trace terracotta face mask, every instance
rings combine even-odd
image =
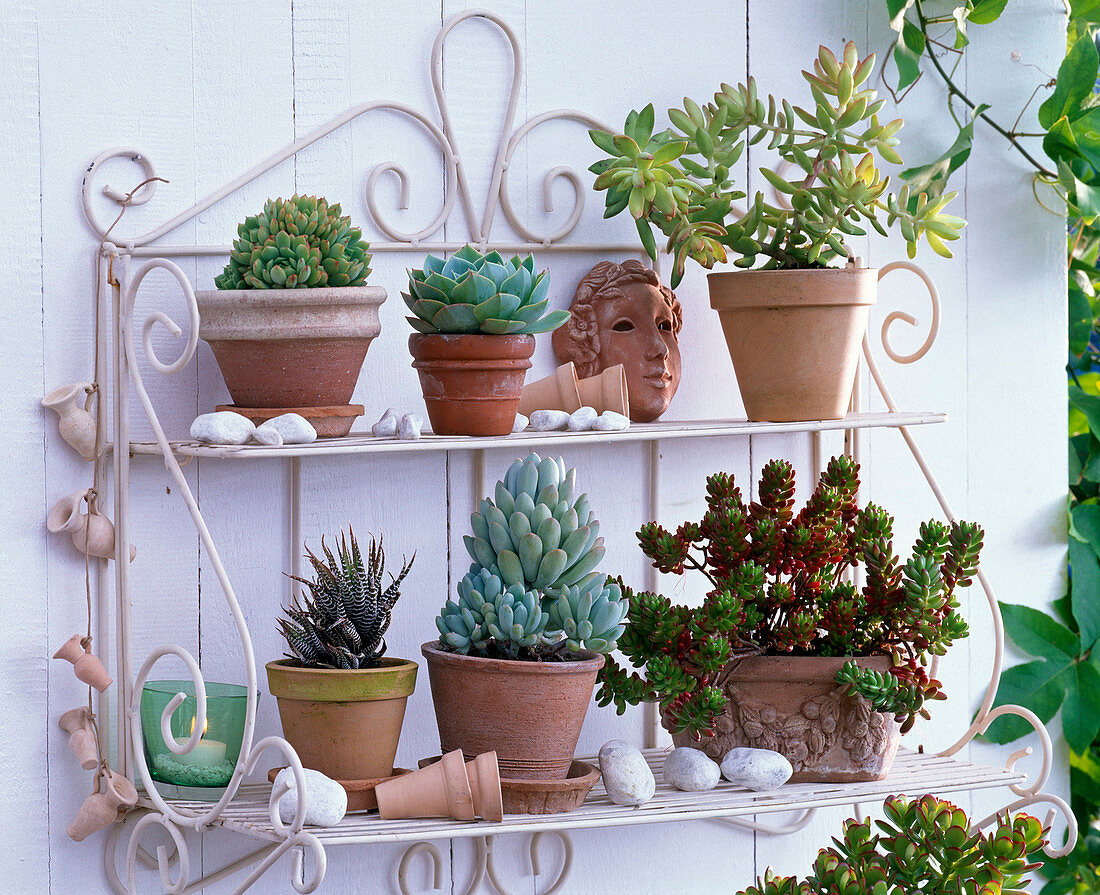
[[[580,282],[571,309],[572,319],[553,333],[553,343],[559,362],[574,361],[581,377],[586,378],[618,364],[623,364],[628,385],[630,418],[637,422],[649,422],[658,418],[667,410],[681,379],[681,359],[678,344],[681,315],[679,303],[670,291],[660,286],[656,274],[636,260],[621,263],[603,262],[593,267]]]

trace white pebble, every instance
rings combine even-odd
[[[398,424],[398,419],[394,408],[388,408],[384,414],[372,427],[372,432],[375,437],[392,437],[397,434]]]
[[[403,440],[415,440],[421,438],[421,431],[423,423],[419,415],[412,413],[403,415],[398,426],[398,437]]]
[[[628,428],[630,421],[628,417],[613,411],[605,411],[596,419],[591,428],[600,431],[609,431],[622,430]]]
[[[726,754],[721,763],[721,773],[728,781],[755,791],[769,791],[777,789],[787,782],[793,774],[793,767],[787,758],[780,753],[769,750],[744,747],[738,747]]]
[[[530,427],[536,431],[552,431],[565,429],[570,419],[570,415],[567,411],[555,410],[535,410],[530,416]]]
[[[569,417],[567,425],[570,431],[586,431],[590,429],[596,421],[598,417],[598,413],[593,407],[587,406],[583,406],[572,413]]]
[[[347,793],[338,782],[315,770],[303,769],[303,776],[306,789],[306,814],[305,823],[320,826],[334,826],[342,820],[347,810]],[[279,816],[285,825],[293,820],[298,808],[298,796],[295,777],[291,768],[283,768],[276,777],[274,785],[278,787],[285,780],[291,789],[279,800]]]
[[[700,750],[686,747],[682,747],[673,750],[665,759],[662,772],[664,781],[680,791],[699,792],[711,790],[718,784],[721,774],[719,766]]]
[[[527,428],[530,422],[529,418],[522,414],[517,413],[512,429],[512,432],[522,432]]]
[[[210,443],[239,445],[248,442],[256,428],[252,421],[240,414],[230,411],[220,411],[200,415],[192,423],[190,429],[190,437],[195,440]]]
[[[257,432],[268,430],[275,430],[281,437],[283,444],[308,444],[316,441],[318,436],[315,428],[307,419],[296,413],[288,413],[274,417],[257,427]],[[255,439],[261,440],[258,434]]]
[[[277,429],[265,425],[261,425],[254,430],[252,434],[252,439],[259,444],[270,446],[280,446],[284,443],[282,435]]]
[[[653,797],[656,785],[654,776],[643,756],[638,748],[623,740],[612,740],[605,744],[599,752],[599,760],[604,786],[610,800],[616,804],[630,806],[642,805]]]

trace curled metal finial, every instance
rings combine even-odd
[[[190,859],[185,838],[179,828],[169,817],[158,811],[150,811],[141,817],[134,826],[127,847],[127,884],[125,890],[130,895],[138,895],[136,868],[140,840],[145,829],[154,824],[161,826],[170,836],[175,851],[171,855],[163,844],[157,847],[157,867],[163,892],[167,895],[181,895],[190,883]],[[174,881],[171,875],[171,867],[172,863],[177,863],[177,872]]]
[[[907,270],[917,275],[927,288],[931,305],[931,319],[928,333],[922,345],[910,354],[903,354],[895,350],[891,342],[890,334],[893,323],[902,322],[914,327],[918,325],[917,319],[908,313],[897,311],[891,312],[882,323],[881,338],[884,352],[897,364],[908,364],[916,362],[925,356],[937,338],[941,315],[939,294],[934,282],[929,274],[919,266],[909,261],[896,261],[881,267],[878,277],[880,283],[888,273],[897,270]]]
[[[151,160],[140,150],[134,147],[124,146],[106,150],[95,157],[86,169],[82,181],[82,203],[86,219],[98,238],[103,240],[113,224],[104,225],[96,215],[93,209],[94,182],[100,168],[108,161],[115,159],[125,159],[138,165],[142,170],[144,185],[131,195],[110,185],[104,185],[100,192],[121,206],[126,205],[131,206],[145,204],[154,197],[158,178]]]

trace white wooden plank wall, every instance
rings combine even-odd
[[[442,20],[468,5],[454,0],[391,3],[342,0],[275,0],[260,7],[182,0],[159,4],[0,1],[0,84],[9,209],[3,223],[15,268],[7,278],[0,414],[10,427],[1,454],[12,537],[0,569],[5,604],[0,759],[7,768],[9,833],[0,849],[3,890],[40,893],[108,892],[99,870],[100,836],[76,846],[63,831],[88,789],[88,775],[76,768],[55,718],[84,698],[68,666],[44,658],[84,623],[83,564],[61,539],[47,540],[43,519],[51,502],[85,484],[89,469],[62,442],[36,403],[45,389],[91,376],[92,237],[82,221],[78,192],[81,170],[100,149],[126,143],[142,148],[166,178],[152,203],[131,209],[119,232],[138,234],[357,101],[392,97],[436,116],[427,72],[431,43]],[[1033,203],[1022,164],[980,126],[972,163],[955,179],[969,227],[951,263],[922,252],[944,298],[940,341],[916,368],[883,367],[903,408],[948,410],[950,424],[917,432],[957,512],[987,526],[986,568],[1002,599],[1044,607],[1061,592],[1065,532],[1064,289],[1062,222]],[[577,107],[618,126],[628,109],[652,100],[659,110],[753,74],[763,89],[803,96],[800,76],[820,42],[882,50],[889,33],[878,0],[689,2],[613,2],[489,0],[519,35],[528,66],[516,121],[552,108]],[[469,456],[409,455],[303,462],[303,534],[310,543],[350,522],[361,532],[384,530],[391,558],[418,552],[389,640],[392,654],[417,657],[439,605],[468,564],[462,542],[472,498]],[[732,892],[769,866],[802,872],[845,814],[825,811],[802,833],[779,841],[703,823],[576,834],[577,866],[566,893]],[[170,640],[197,652],[208,680],[242,680],[236,635],[198,540],[158,461],[138,458],[133,467],[135,655]],[[363,196],[368,172],[378,162],[399,161],[411,172],[411,208],[399,211],[396,177],[378,182],[379,205],[402,230],[422,228],[440,209],[444,172],[441,154],[409,120],[386,113],[366,116],[179,229],[172,242],[227,242],[238,220],[270,196],[308,190],[338,201],[374,236]],[[235,582],[261,663],[282,654],[273,619],[288,592],[287,465],[274,461],[241,465],[208,461],[186,470]],[[504,110],[511,61],[503,34],[477,20],[459,27],[446,47],[444,76],[457,138],[480,216]],[[970,51],[967,88],[1011,121],[1040,69],[1054,72],[1062,51],[1064,18],[1057,0],[1016,0],[998,24],[980,30]],[[601,520],[608,547],[606,567],[642,586],[647,572],[633,534],[650,504],[647,445],[569,449]],[[662,521],[672,525],[701,512],[704,475],[724,468],[746,479],[773,455],[791,455],[807,486],[811,456],[806,438],[671,442],[661,449]],[[704,274],[693,268],[682,285],[684,378],[670,415],[684,419],[738,415],[741,410],[722,336],[708,305]],[[388,289],[381,336],[371,348],[357,395],[371,423],[386,408],[423,409],[405,344],[402,268],[419,257],[375,257],[373,281]],[[580,126],[555,122],[536,131],[514,156],[508,182],[519,218],[538,231],[561,225],[574,198],[567,183],[553,185],[554,213],[542,211],[542,175],[563,161],[582,169],[597,156]],[[943,664],[951,699],[909,741],[942,748],[965,729],[991,658],[990,629],[974,592],[973,636]],[[917,522],[938,510],[895,433],[881,431],[864,442],[870,495],[898,513],[899,544],[910,544]],[[162,419],[173,434],[227,396],[209,350],[202,345],[196,364],[170,380],[145,370]],[[324,891],[390,892],[399,849],[331,850]],[[935,156],[950,140],[938,87],[928,77],[905,102],[904,157],[913,163]],[[426,672],[411,701],[398,761],[407,767],[438,748]],[[591,752],[612,735],[642,738],[643,713],[591,709],[580,748]],[[871,327],[898,307],[928,318],[917,280],[898,273],[884,290]],[[589,193],[577,240],[631,240],[629,220],[601,221],[599,197]],[[547,255],[559,307],[567,305],[578,277],[598,258]],[[501,867],[517,893],[542,890],[526,873],[526,839],[504,839]],[[138,319],[155,306],[179,316],[183,305],[165,278],[152,278],[139,300]],[[447,863],[444,891],[463,892],[469,881],[471,845],[459,843]],[[202,846],[207,870],[243,852],[245,842],[214,834]],[[904,257],[901,245],[876,239],[863,244],[875,265]],[[208,259],[183,263],[198,288],[208,288],[221,263]],[[260,705],[260,734],[279,732],[275,703],[264,691]],[[754,147],[742,170],[755,190],[766,154]],[[554,366],[549,340],[539,340],[532,379]],[[135,170],[118,163],[105,172],[116,187],[135,183]],[[488,453],[488,485],[513,458],[500,449]],[[291,892],[283,866],[255,891]],[[445,237],[464,239],[468,226],[458,202]],[[982,745],[969,750],[977,758],[999,762],[1007,752]],[[674,592],[698,599],[699,583],[665,581]],[[493,237],[514,237],[498,210]],[[985,795],[962,803],[988,812],[995,804]],[[135,402],[131,410],[137,435],[148,431]],[[898,346],[910,351],[921,337],[899,333]],[[429,881],[418,864],[411,875],[426,892]],[[829,435],[825,455],[840,448],[840,437]]]

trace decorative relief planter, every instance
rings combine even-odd
[[[413,333],[409,338],[409,346],[419,378],[433,434],[441,435],[499,436],[511,433],[519,405],[526,372],[530,368],[536,340],[530,335],[435,334]]]
[[[378,309],[387,296],[380,286],[363,286],[287,289],[210,290],[195,292],[201,316],[200,336],[210,345],[235,405],[218,408],[234,410],[259,422],[285,412],[297,412],[314,422],[310,409],[317,410],[318,435],[346,435],[362,408],[348,416],[350,402],[369,344],[380,332]],[[336,431],[332,429],[331,420],[339,420]]]
[[[718,312],[748,420],[777,422],[843,418],[847,414],[870,307],[877,298],[877,269],[855,267],[840,269],[786,270],[758,270],[708,274],[711,306]]]
[[[442,651],[437,641],[423,644],[443,754],[460,748],[468,761],[485,752],[496,752],[501,778],[536,780],[563,780],[567,779],[598,672],[605,662],[601,654],[584,652],[581,660],[554,662],[491,659]]]
[[[890,771],[900,742],[900,725],[890,714],[872,711],[868,702],[860,696],[848,696],[834,677],[849,658],[756,656],[730,663],[718,679],[731,704],[715,723],[716,736],[698,743],[685,734],[673,736],[676,745],[699,748],[718,761],[732,748],[745,746],[779,751],[790,760],[795,770],[790,782],[853,782],[882,780]],[[892,665],[889,656],[856,658],[857,665],[885,672]]]

